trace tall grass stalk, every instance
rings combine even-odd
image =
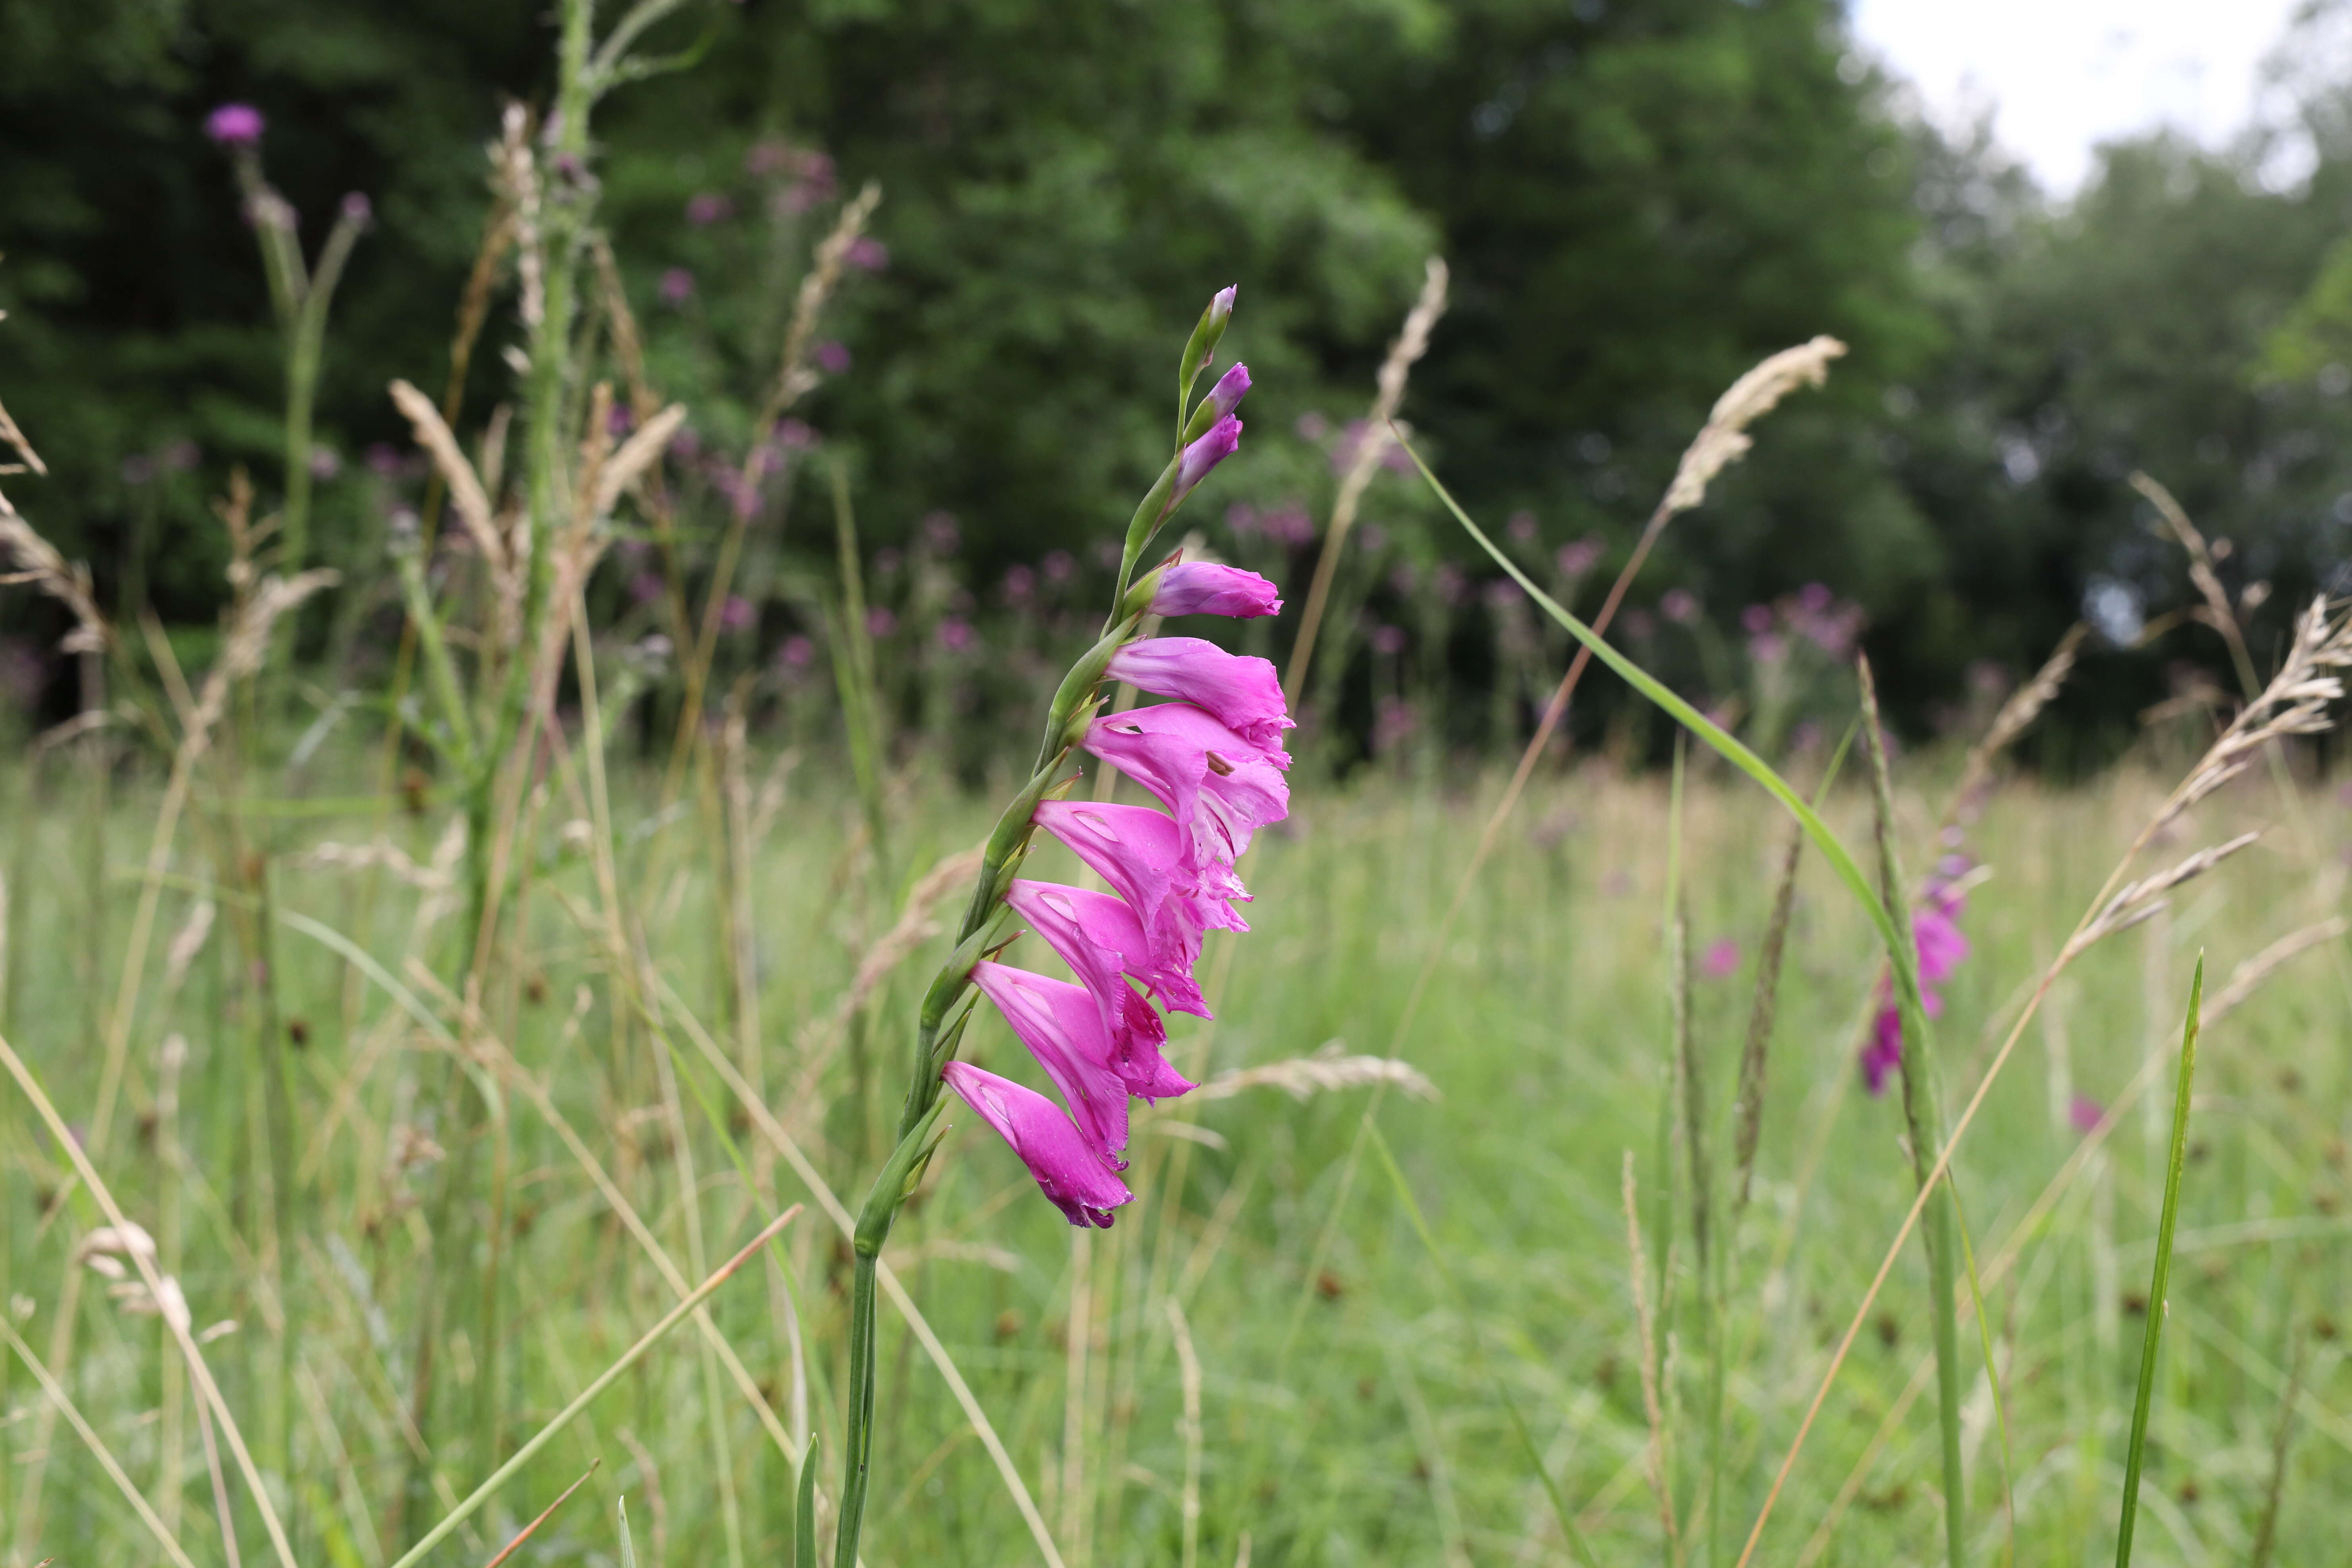
[[[1929,1196],[1926,1234],[1929,1282],[1929,1319],[1936,1355],[1943,1473],[1946,1549],[1950,1568],[1963,1568],[1967,1497],[1961,1438],[1961,1389],[1957,1323],[1957,1273],[1951,1216],[1953,1197],[1948,1187],[1939,1202]],[[1903,1042],[1899,1061],[1900,1094],[1915,1179],[1923,1196],[1933,1194],[1941,1167],[1944,1139],[1939,1072],[1914,972],[1912,979],[1897,987]],[[1864,740],[1870,762],[1874,822],[1881,868],[1881,899],[1895,927],[1901,952],[1916,962],[1909,900],[1896,842],[1894,799],[1871,666],[1864,658],[1858,662]]]
[[[2179,1058],[2163,1194],[2126,1452],[2116,1547],[2116,1568],[2128,1568],[2131,1559],[2157,1367],[2164,1323],[2168,1314],[2168,1289],[2181,1184],[2187,1158],[2188,1135],[2202,997],[2204,961],[2200,951],[2193,974]]]

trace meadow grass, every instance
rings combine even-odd
[[[1852,1310],[1916,1193],[1898,1104],[1863,1092],[1853,1055],[1883,960],[1870,923],[1810,854],[1799,869],[1750,1208],[1718,1241],[1727,1406],[1719,1489],[1706,1478],[1706,1300],[1696,1269],[1666,975],[1667,783],[1592,765],[1539,771],[1450,929],[1441,923],[1503,778],[1466,773],[1438,790],[1377,776],[1306,790],[1252,864],[1254,941],[1213,954],[1221,1022],[1176,1021],[1170,1055],[1199,1079],[1339,1051],[1405,1059],[1428,1082],[1196,1095],[1138,1117],[1132,1205],[1108,1234],[1071,1233],[1001,1147],[958,1126],[886,1254],[1002,1445],[1064,1563],[1564,1563],[1570,1552],[1512,1411],[1599,1562],[1704,1561],[1705,1542],[1743,1538]],[[477,1239],[463,1284],[503,1310],[452,1319],[437,1352],[462,1420],[429,1457],[438,1518],[785,1205],[810,1205],[772,1249],[623,1377],[429,1560],[482,1563],[596,1460],[602,1467],[513,1561],[618,1561],[620,1496],[646,1564],[779,1560],[789,1548],[800,1436],[839,1428],[848,1247],[766,1131],[781,1125],[843,1204],[890,1147],[918,989],[947,942],[918,925],[858,1007],[842,1005],[927,870],[980,840],[994,794],[948,795],[906,767],[888,792],[893,881],[877,884],[858,793],[814,762],[793,770],[732,834],[716,789],[665,807],[658,772],[611,763],[612,875],[625,928],[607,940],[578,739],[542,789],[513,943],[473,1016],[432,979],[456,923],[445,805],[338,812],[373,775],[317,766],[318,816],[278,803],[268,887],[296,1191],[277,1204],[255,974],[229,921],[247,886],[216,874],[226,802],[200,799],[157,917],[175,939],[207,896],[222,914],[174,983],[173,942],[156,940],[104,1179],[182,1283],[205,1347],[302,1561],[380,1566],[400,1555],[386,1513],[416,1455],[405,1415],[436,1167],[459,1160]],[[2164,1342],[2152,1390],[2137,1562],[2248,1562],[2284,1453],[2272,1544],[2278,1562],[2325,1561],[2352,1458],[2336,1304],[2344,1288],[2344,1029],[2352,984],[2340,942],[2322,944],[2216,1016],[2236,965],[2340,902],[2335,797],[2257,771],[2199,807],[2179,848],[2280,826],[2064,973],[1953,1163],[1989,1322],[1963,1320],[1968,1550],[1977,1562],[2111,1558],[2166,1162],[2171,1069],[2197,953],[2210,975]],[[102,808],[58,764],[11,778],[6,1033],[69,1122],[98,1099],[104,1021],[157,794],[126,778]],[[1927,1564],[1944,1555],[1923,1257],[1905,1252],[1768,1524],[1759,1561]],[[2150,763],[2073,793],[2011,784],[1967,837],[1986,866],[1937,1039],[1951,1099],[1970,1093],[2018,1006],[2172,776]],[[965,1412],[904,1319],[885,1306],[867,1563],[1038,1562],[1044,1550]],[[1738,943],[1732,973],[1690,983],[1691,1046],[1724,1178],[1754,970],[1786,847],[1785,817],[1719,763],[1696,763],[1680,848],[1691,944]],[[162,1333],[90,1278],[62,1389],[196,1563],[226,1561],[200,1424]],[[0,1369],[1,1500],[13,1562],[152,1563],[154,1541],[20,1363]],[[93,1211],[30,1114],[10,1113],[0,1297],[28,1349],[43,1355]],[[1678,1536],[1669,1546],[1655,1500],[1620,1189],[1630,1150],[1657,1286],[1663,1466]],[[1927,859],[1948,772],[1931,757],[1897,771],[1896,825],[1913,863]],[[470,1152],[436,1114],[445,1038],[464,1037],[485,1107]],[[1872,809],[1857,769],[1824,808],[1848,844],[1868,841]],[[974,1021],[963,1055],[1009,1071],[1019,1047],[994,1018]],[[262,1523],[223,1458],[243,1559],[268,1559]],[[1411,1028],[1395,1031],[1438,931],[1448,931]],[[1979,1344],[2000,1368],[2007,1461]],[[1377,1094],[1376,1152],[1351,1157]]]

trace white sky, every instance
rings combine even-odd
[[[1998,140],[2024,161],[2053,195],[2071,195],[2088,173],[2096,143],[2167,123],[2216,145],[2247,122],[2254,108],[2260,65],[2283,36],[2298,0],[1852,0],[1854,30],[1889,66],[1916,83],[1937,122],[1990,103]]]

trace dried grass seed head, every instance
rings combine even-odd
[[[1671,515],[1697,506],[1703,499],[1707,486],[1722,469],[1743,456],[1753,444],[1745,430],[1790,393],[1803,386],[1820,386],[1825,383],[1829,362],[1847,353],[1844,342],[1822,334],[1803,344],[1774,353],[1742,375],[1718,398],[1705,426],[1685,452],[1661,510]]]

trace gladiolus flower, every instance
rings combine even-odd
[[[1205,640],[1187,637],[1161,637],[1130,644],[1115,652],[1108,665],[1108,677],[1155,695],[1178,699],[1205,710],[1252,745],[1273,752],[1281,749],[1281,731],[1295,725],[1287,714],[1279,679],[1272,663],[1265,658],[1233,655]]]
[[[984,960],[973,967],[971,978],[993,1003],[1060,1091],[1081,1132],[1114,1170],[1124,1166],[1118,1157],[1128,1142],[1128,1088],[1116,1068],[1117,1048],[1093,996],[1083,987]]]
[[[1027,880],[1015,880],[1008,894],[1008,902],[1066,958],[1060,937],[1048,925],[1072,924],[1091,948],[1108,956],[1109,968],[1103,973],[1121,972],[1142,983],[1163,1006],[1204,1018],[1213,1018],[1190,970],[1168,966],[1155,961],[1150,938],[1135,910],[1118,897],[1089,889]],[[1086,979],[1085,965],[1071,958],[1072,966]]]
[[[1939,875],[1928,880],[1926,902],[1914,911],[1913,927],[1923,1010],[1930,1017],[1941,1016],[1944,1000],[1935,987],[1948,980],[1969,952],[1969,943],[1956,923],[1965,903],[1965,893],[1954,890],[1947,876]],[[1903,1042],[1899,1010],[1894,1003],[1890,983],[1881,982],[1879,1009],[1874,1022],[1873,1038],[1860,1055],[1868,1091],[1874,1095],[1883,1093],[1888,1077],[1901,1064]],[[1966,858],[1955,857],[1938,870],[1952,872],[1967,868]]]
[[[1133,1200],[1124,1184],[1087,1147],[1082,1134],[1050,1100],[1028,1088],[959,1060],[944,1068],[944,1081],[1007,1142],[1030,1171],[1046,1197],[1061,1209],[1073,1226],[1108,1228],[1113,1221],[1113,1210]]]
[[[1168,506],[1172,510],[1223,460],[1236,451],[1244,426],[1238,418],[1228,413],[1218,419],[1207,432],[1184,448],[1180,458],[1176,480]]]
[[[1237,285],[1232,285],[1219,291],[1213,298],[1209,310],[1212,328],[1220,327],[1228,321],[1234,309],[1237,296]]]
[[[1016,880],[1006,900],[1073,970],[1094,1000],[1114,1044],[1113,1066],[1129,1092],[1152,1100],[1179,1096],[1194,1087],[1168,1067],[1161,1054],[1166,1037],[1165,1025],[1149,1003],[1121,978],[1122,970],[1150,970],[1149,944],[1133,912],[1113,897],[1048,884]]]
[[[1164,617],[1194,614],[1207,614],[1248,618],[1278,614],[1283,606],[1276,585],[1257,574],[1217,563],[1203,562],[1182,562],[1166,568],[1161,574],[1150,607],[1151,614]]]
[[[205,134],[218,145],[233,148],[245,148],[257,145],[263,135],[265,121],[260,110],[248,104],[232,102],[220,105],[208,115],[205,122]]]
[[[1285,752],[1255,746],[1204,711],[1184,703],[1171,703],[1096,719],[1084,742],[1087,751],[1125,770],[1170,807],[1184,836],[1193,871],[1202,891],[1223,898],[1246,897],[1232,868],[1246,850],[1255,828],[1286,817],[1288,791],[1281,773],[1290,761]]]
[[[1212,929],[1247,931],[1247,924],[1222,896],[1204,895],[1191,865],[1184,834],[1171,816],[1150,807],[1051,801],[1039,805],[1033,819],[1066,846],[1121,896],[1139,919],[1150,947],[1150,962],[1156,973],[1190,973],[1198,960],[1203,932]]]

